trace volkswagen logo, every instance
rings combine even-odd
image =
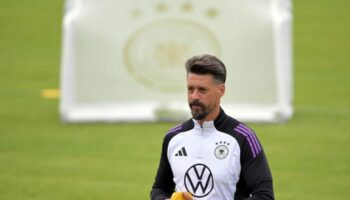
[[[207,196],[213,189],[214,187],[214,182],[212,173],[210,169],[206,165],[202,164],[196,164],[192,166],[186,171],[186,173],[184,179],[185,186],[188,192],[190,192],[193,196],[198,198]]]

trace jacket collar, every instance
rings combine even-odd
[[[227,116],[222,108],[220,106],[220,111],[218,115],[214,121],[204,121],[202,125],[199,124],[196,120],[192,119],[194,123],[195,126],[197,127],[206,128],[217,127],[224,123],[225,120]]]

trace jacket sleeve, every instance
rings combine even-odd
[[[170,197],[174,191],[175,184],[173,181],[173,175],[167,156],[167,150],[169,142],[170,139],[168,135],[164,138],[163,142],[161,156],[159,165],[155,179],[150,194],[151,200],[163,200]]]
[[[241,200],[274,200],[274,196],[272,178],[271,172],[268,164],[267,159],[261,145],[256,136],[255,133],[252,133],[255,140],[256,145],[253,147],[253,141],[249,141],[249,138],[245,138],[241,148],[241,171],[240,180],[237,187],[236,199]]]

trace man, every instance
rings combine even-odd
[[[168,200],[174,191],[185,192],[183,197],[187,200],[195,199],[200,200],[269,200],[274,199],[272,178],[268,163],[261,145],[253,131],[244,124],[225,114],[220,105],[221,98],[225,93],[226,69],[224,64],[216,57],[209,55],[191,57],[186,63],[188,100],[193,118],[169,130],[164,139],[162,147],[161,159],[155,180],[151,192],[151,200]]]

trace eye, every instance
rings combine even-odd
[[[189,93],[193,93],[194,89],[194,88],[189,86],[188,88],[187,86],[187,89]]]
[[[207,92],[207,88],[200,87],[199,89],[198,87],[199,92],[202,93],[206,93]]]

